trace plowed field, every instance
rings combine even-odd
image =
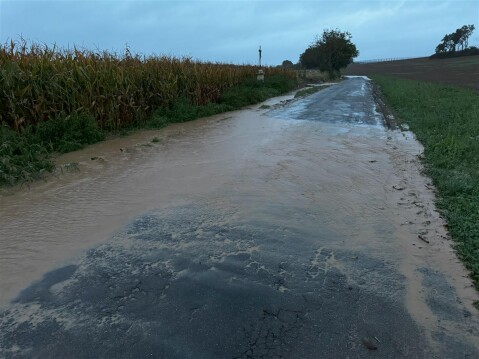
[[[390,75],[409,79],[434,82],[463,86],[479,90],[479,56],[468,56],[448,59],[439,59],[431,60],[427,57],[404,60],[370,63],[353,63],[347,69],[343,71],[344,75],[363,75],[367,76],[382,75]]]

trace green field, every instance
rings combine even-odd
[[[437,206],[448,222],[450,234],[455,243],[457,253],[471,272],[471,276],[477,289],[479,289],[479,93],[472,89],[380,76],[373,76],[373,80],[379,85],[387,103],[395,113],[399,122],[408,124],[424,147],[425,164],[426,172],[432,179],[438,191]]]

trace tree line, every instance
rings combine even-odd
[[[284,60],[281,66],[289,68],[318,69],[329,74],[330,78],[340,77],[340,69],[347,67],[359,53],[355,44],[351,41],[352,36],[349,32],[336,29],[326,29],[321,36],[317,36],[315,41],[300,55],[299,64],[294,64],[289,60]],[[443,58],[479,54],[479,49],[473,46],[469,47],[469,39],[476,27],[472,24],[462,26],[450,34],[446,34],[436,48],[435,53],[429,58]]]
[[[468,42],[469,38],[475,29],[475,25],[465,25],[460,28],[456,29],[456,31],[452,33],[445,35],[441,41],[437,46],[435,50],[436,54],[443,53],[462,51],[468,48]]]

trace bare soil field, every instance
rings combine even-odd
[[[372,63],[352,63],[347,69],[343,71],[343,75],[363,75],[367,76],[378,75],[390,75],[409,79],[434,82],[463,86],[479,90],[479,56],[468,56],[448,59],[437,59],[431,60],[427,57],[404,60]]]

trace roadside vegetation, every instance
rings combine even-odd
[[[479,289],[479,123],[479,92],[469,89],[388,77],[374,76],[373,79],[379,84],[387,102],[397,114],[397,121],[408,124],[424,147],[425,165],[426,172],[432,179],[438,191],[438,207],[447,220],[450,234],[455,242],[458,254],[470,271],[476,288]]]
[[[181,122],[240,108],[292,90],[296,85],[296,75],[292,70],[283,68],[265,68],[265,82],[259,82],[255,79],[257,67],[192,61],[188,58],[158,57],[146,57],[131,54],[127,49],[123,55],[85,50],[66,50],[46,47],[39,44],[13,41],[0,47],[0,185],[8,185],[33,180],[54,169],[51,154],[57,152],[69,152],[104,139],[109,133],[120,133],[137,128],[160,128],[174,122]]]
[[[312,86],[314,87],[310,87],[297,91],[294,97],[297,98],[305,97],[320,91],[321,90],[326,88],[329,86]]]
[[[314,84],[328,82],[336,80],[331,78],[327,72],[323,72],[317,69],[301,69],[299,70],[295,70],[299,84],[303,86],[307,86],[309,84]]]

